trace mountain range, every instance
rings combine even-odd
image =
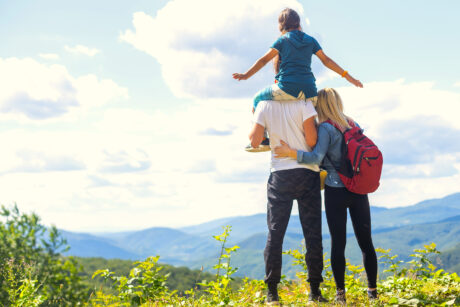
[[[238,216],[214,220],[201,224],[177,229],[161,227],[154,227],[138,231],[96,234],[61,231],[71,247],[67,254],[82,257],[96,257],[140,260],[152,255],[160,255],[163,263],[199,268],[202,266],[209,271],[214,264],[220,250],[219,245],[211,236],[221,234],[223,226],[230,225],[232,229],[227,246],[238,245],[240,248],[232,258],[232,264],[239,268],[239,275],[257,278],[264,277],[263,251],[266,239],[266,214],[256,214],[249,216]],[[406,260],[414,248],[422,248],[424,244],[435,242],[440,251],[455,248],[460,242],[460,192],[443,198],[426,200],[411,206],[393,208],[371,207],[373,238],[375,247],[392,248],[392,253],[400,255],[401,259]],[[284,250],[299,248],[303,238],[298,215],[292,214],[283,246]],[[361,263],[361,255],[349,220],[347,229],[348,241],[346,255],[350,262],[357,264]],[[325,217],[323,211],[323,243],[325,252],[328,253],[330,248],[330,240]],[[292,275],[293,269],[286,265],[285,275]]]

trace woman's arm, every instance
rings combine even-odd
[[[324,50],[320,50],[316,52],[316,56],[320,59],[323,64],[323,65],[342,76],[345,71],[334,61],[326,55],[323,51]],[[348,81],[354,85],[361,88],[363,87],[362,83],[358,80],[355,79],[347,72],[344,77],[345,77],[347,81]]]
[[[239,80],[246,80],[256,73],[278,54],[277,50],[273,48],[270,48],[268,52],[263,56],[257,60],[253,66],[245,73],[243,74],[237,73],[233,73],[233,78]]]
[[[311,152],[306,152],[290,148],[289,145],[282,141],[281,142],[282,145],[275,148],[274,150],[276,158],[288,157],[296,160],[300,163],[311,164],[320,164],[326,154],[329,147],[330,139],[329,133],[327,131],[323,126],[319,126],[318,133],[318,142]]]

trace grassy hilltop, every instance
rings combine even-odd
[[[105,285],[89,285],[85,278],[85,272],[74,257],[62,256],[68,247],[56,228],[48,229],[40,224],[39,216],[33,215],[21,214],[17,208],[8,209],[3,206],[0,217],[0,260],[2,264],[0,276],[0,302],[6,306],[217,306],[251,306],[264,305],[266,287],[262,280],[246,278],[236,283],[233,277],[238,269],[233,267],[232,256],[238,253],[239,246],[228,246],[230,227],[226,227],[224,233],[214,237],[220,248],[220,252],[215,261],[215,274],[187,271],[182,274],[183,279],[189,278],[189,284],[181,286],[183,291],[172,290],[168,279],[173,280],[179,269],[165,268],[158,263],[159,257],[150,257],[131,266],[128,273],[124,265],[114,262],[109,265],[125,272],[115,273],[107,267],[107,263],[99,260],[90,261],[91,268],[87,262],[86,270],[95,271],[92,277],[106,280]],[[448,306],[460,304],[460,279],[456,273],[448,273],[433,264],[432,256],[439,253],[433,243],[417,250],[409,257],[413,260],[404,262],[387,250],[379,250],[381,261],[385,263],[389,276],[379,281],[380,300],[369,302],[365,295],[365,277],[361,266],[348,265],[346,278],[347,300],[350,305],[397,306]],[[290,306],[304,305],[308,297],[303,251],[289,250],[285,255],[292,258],[295,265],[301,268],[294,279],[283,279],[280,288],[280,295],[283,305]],[[332,301],[335,288],[328,261],[326,260],[325,280],[321,287],[324,295]]]

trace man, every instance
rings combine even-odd
[[[270,145],[272,149],[271,172],[268,182],[267,189],[268,202],[267,207],[267,222],[269,231],[264,255],[266,276],[265,281],[268,287],[267,302],[275,304],[279,301],[277,287],[281,277],[282,257],[282,244],[290,216],[294,199],[297,200],[300,220],[305,240],[307,251],[305,257],[309,276],[308,280],[311,289],[309,301],[328,302],[322,296],[318,285],[322,282],[323,256],[321,226],[321,201],[319,169],[317,165],[298,164],[296,160],[275,157],[273,149],[280,144],[280,140],[287,142],[290,146],[299,150],[308,151],[316,144],[317,135],[315,123],[316,112],[311,101],[261,101],[254,113],[254,125],[249,136],[252,147],[257,148],[264,138],[264,128],[268,131],[270,138]]]

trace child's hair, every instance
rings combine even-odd
[[[288,8],[284,8],[286,9],[282,10],[278,17],[279,27],[280,32],[284,32],[283,33],[299,29],[300,25],[300,18],[298,14],[295,10]],[[280,58],[278,54],[274,59],[273,62],[275,72],[278,73],[280,64]]]
[[[280,32],[287,32],[298,29],[300,26],[300,18],[297,12],[296,11],[289,8],[284,8],[286,9],[282,10],[278,18]]]
[[[318,114],[318,118],[319,124],[329,119],[336,123],[343,128],[351,128],[347,120],[352,120],[343,113],[343,104],[340,96],[336,90],[332,88],[326,88],[319,91],[317,101],[316,110]]]

